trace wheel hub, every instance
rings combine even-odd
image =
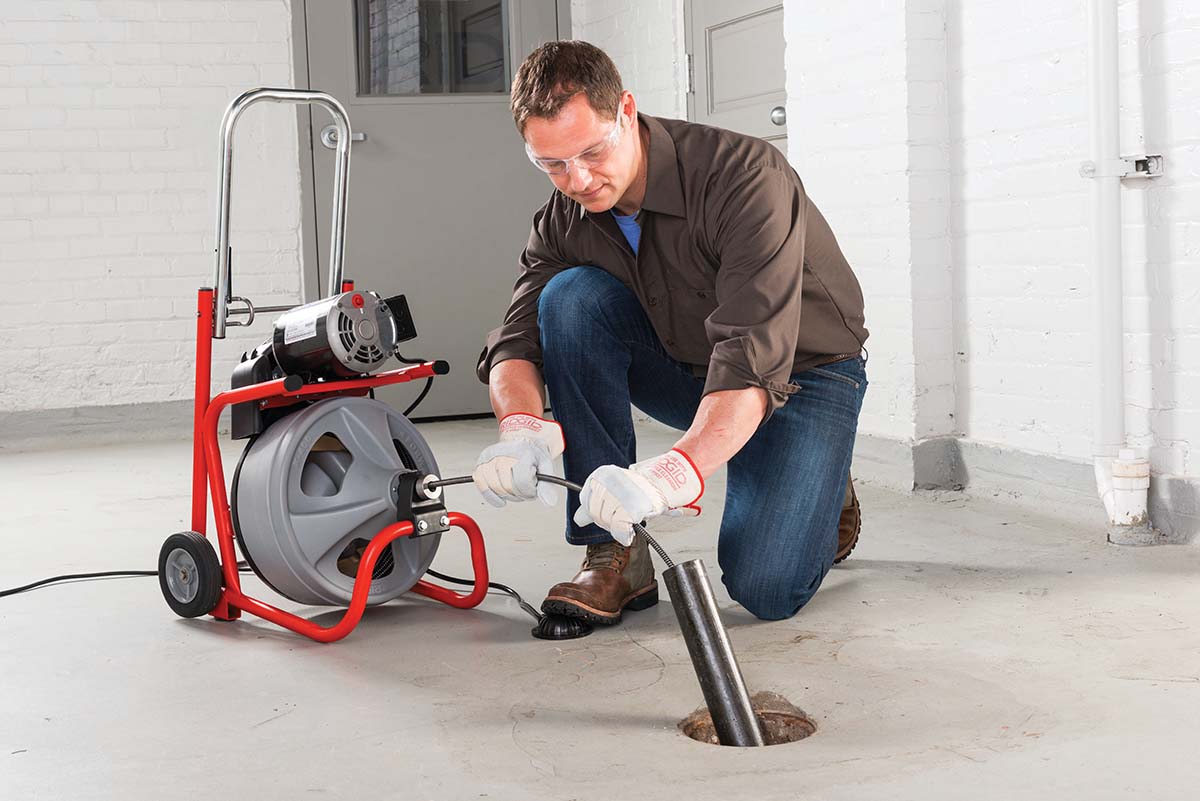
[[[166,581],[171,592],[180,602],[189,603],[194,599],[198,590],[198,580],[196,574],[196,565],[194,559],[183,548],[175,548],[167,558]]]

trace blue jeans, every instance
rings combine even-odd
[[[813,597],[830,567],[837,548],[837,530],[863,396],[867,385],[864,359],[854,357],[794,374],[790,381],[800,387],[727,464],[727,491],[718,544],[718,560],[729,595],[760,619],[790,618]],[[703,394],[704,381],[667,354],[634,294],[617,279],[597,267],[579,266],[559,273],[544,287],[538,304],[544,375],[555,418],[562,424],[566,441],[565,478],[581,484],[595,468],[608,464],[627,466],[638,460],[630,403],[660,422],[682,431],[689,429]],[[566,540],[575,545],[609,541],[609,533],[594,524],[579,528],[571,519],[579,503],[576,493],[568,493]]]

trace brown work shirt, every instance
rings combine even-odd
[[[765,419],[799,389],[788,380],[793,373],[858,354],[867,336],[862,291],[826,220],[807,196],[798,175],[778,150],[761,139],[705,125],[638,114],[649,135],[647,188],[638,219],[642,231],[636,256],[610,213],[591,213],[557,190],[534,216],[531,235],[519,262],[521,270],[503,324],[489,334],[476,371],[485,384],[492,366],[507,359],[525,359],[542,367],[537,304],[542,289],[557,272],[579,265],[594,265],[614,275],[635,294],[669,355],[706,376],[704,393],[761,386],[770,397]]]

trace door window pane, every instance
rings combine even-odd
[[[358,94],[363,95],[409,95],[508,92],[507,0],[355,0]]]

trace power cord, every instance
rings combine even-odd
[[[105,578],[130,577],[149,577],[158,575],[158,571],[142,570],[118,570],[109,571],[60,575],[39,580],[26,585],[0,591],[0,598],[14,595],[60,582],[95,580]],[[495,582],[489,582],[488,587],[506,594],[515,599],[522,610],[531,615],[535,620],[540,621],[543,617],[541,613],[523,599],[519,593],[506,585]],[[462,585],[473,586],[475,581],[449,576],[430,569],[427,574],[441,580]],[[238,562],[239,572],[249,572],[251,567],[245,562]]]
[[[102,572],[71,574],[56,576],[36,581],[26,585],[0,591],[0,598],[17,594],[54,583],[77,580],[88,580],[113,577],[129,577],[156,576],[158,571],[107,571]]]
[[[34,589],[52,584],[69,581],[83,581],[117,577],[141,577],[158,576],[158,571],[136,570],[119,570],[117,571],[110,571],[61,575],[39,580],[26,585],[0,591],[0,598],[18,594]],[[238,572],[246,572],[251,570],[246,562],[238,562]]]
[[[522,610],[528,613],[536,620],[540,622],[544,615],[524,600],[518,592],[508,586],[494,582],[488,582],[488,587],[504,593],[515,599]],[[428,574],[440,580],[467,586],[474,586],[475,581],[454,577],[429,569]]]
[[[407,418],[425,398],[431,389],[433,382],[433,376],[427,378],[423,388],[417,397],[402,413]],[[428,360],[422,359],[410,359],[403,356],[398,350],[394,350],[394,356],[401,362],[407,364],[423,364]]]

